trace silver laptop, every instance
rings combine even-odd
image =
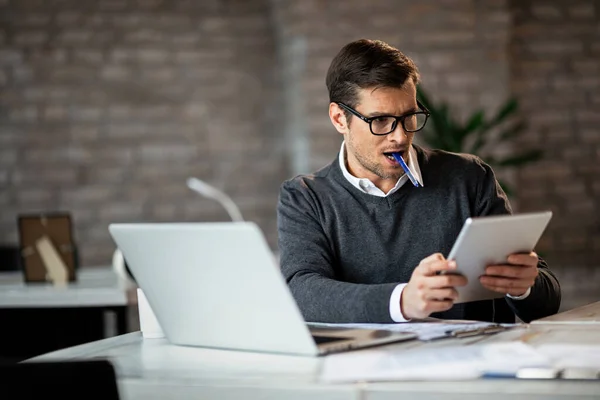
[[[221,223],[158,223],[110,224],[109,230],[117,245],[123,253],[129,268],[142,289],[168,340],[174,344],[229,349],[304,355],[319,355],[414,339],[416,334],[380,330],[337,328],[308,328],[290,292],[273,255],[260,229],[253,222],[225,222]]]

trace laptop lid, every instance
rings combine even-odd
[[[173,344],[305,355],[317,355],[319,351],[291,294],[268,245],[257,225],[251,222],[218,223],[155,223],[111,224],[108,230],[123,253],[131,272],[142,289],[168,340]]]

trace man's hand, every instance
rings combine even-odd
[[[514,296],[520,296],[526,293],[528,289],[534,285],[538,272],[537,263],[538,265],[538,257],[536,253],[532,252],[528,254],[513,254],[509,256],[507,265],[491,265],[486,267],[486,274],[480,277],[481,284],[488,289],[497,292]]]
[[[467,280],[465,276],[453,274],[437,275],[438,271],[451,271],[457,268],[455,261],[447,261],[441,253],[436,253],[422,260],[413,273],[410,280],[403,290],[400,302],[402,314],[406,319],[423,318],[429,317],[430,313],[444,311],[450,309],[458,297],[455,286],[463,286],[467,284]]]

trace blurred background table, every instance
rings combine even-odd
[[[52,351],[126,333],[128,329],[127,316],[128,304],[135,302],[110,266],[80,268],[77,272],[77,281],[69,284],[65,287],[56,287],[51,284],[25,283],[21,271],[0,272],[0,318],[2,322],[0,330],[0,359],[18,361]]]

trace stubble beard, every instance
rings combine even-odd
[[[349,139],[346,144],[347,148],[350,150],[358,162],[361,166],[363,168],[377,176],[382,179],[398,179],[402,176],[403,172],[402,168],[398,165],[393,172],[386,172],[382,164],[368,158],[370,157],[363,153],[361,149],[356,147],[352,139],[352,135],[350,133]]]

